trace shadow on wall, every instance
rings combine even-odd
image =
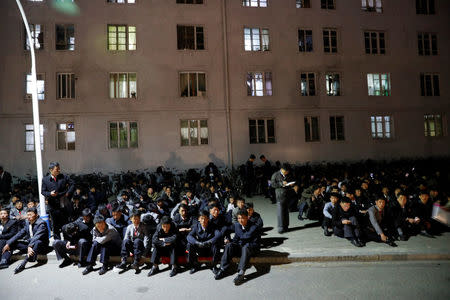
[[[213,152],[208,155],[209,159],[199,164],[197,163],[190,163],[187,161],[183,160],[183,158],[175,153],[176,152],[170,152],[169,157],[162,165],[169,169],[172,168],[176,170],[186,170],[192,168],[204,168],[209,162],[213,162],[216,166],[220,167],[224,167],[225,166],[225,162],[221,159],[217,157]]]

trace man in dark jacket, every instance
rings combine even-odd
[[[5,202],[9,201],[10,196],[11,192],[11,188],[12,178],[10,173],[5,171],[4,171],[2,166],[0,166],[0,202]]]
[[[92,236],[90,232],[90,228],[85,224],[81,222],[74,221],[63,226],[62,229],[64,240],[56,240],[52,243],[58,260],[63,259],[63,262],[58,266],[61,268],[68,266],[72,263],[68,255],[78,255],[79,259],[78,267],[82,267],[85,263],[84,264],[84,260],[88,253],[91,240],[92,240]]]
[[[218,228],[214,224],[209,222],[209,213],[205,211],[201,211],[198,218],[198,222],[194,225],[191,231],[187,237],[188,245],[187,244],[188,258],[188,262],[191,268],[190,273],[191,274],[195,273],[199,268],[198,257],[201,253],[202,256],[213,255],[213,262],[214,266],[219,262],[220,254],[219,242],[222,236]]]
[[[0,211],[0,249],[3,249],[9,239],[13,237],[18,232],[19,228],[19,223],[14,219],[9,218],[9,210],[5,208],[1,208]],[[2,258],[0,262],[0,269],[3,269],[8,267],[9,265],[7,259]]]
[[[45,254],[48,247],[49,241],[48,237],[49,235],[47,225],[39,216],[35,207],[28,209],[27,218],[25,222],[25,226],[15,235],[8,240],[2,250],[2,258],[8,263],[14,249],[18,249],[22,251],[27,251],[27,256],[14,271],[15,275],[25,269],[25,266],[28,261],[32,262],[36,260],[38,254]]]
[[[245,165],[245,177],[244,181],[245,185],[244,187],[246,196],[251,199],[254,189],[254,187],[256,183],[256,177],[254,165],[253,163],[256,157],[254,154],[251,154]]]
[[[115,203],[112,208],[112,217],[106,219],[106,223],[112,225],[119,233],[122,240],[124,236],[127,228],[131,223],[128,216],[127,216],[122,212],[123,210],[123,206],[117,203]]]
[[[194,219],[189,213],[189,207],[185,204],[181,204],[179,208],[179,213],[174,216],[173,221],[178,229],[177,246],[177,255],[184,255],[187,247],[187,237],[191,230],[194,223]]]
[[[178,272],[176,262],[176,252],[177,230],[175,225],[168,216],[164,216],[161,220],[160,224],[157,227],[152,239],[152,244],[154,249],[151,258],[151,262],[153,265],[148,275],[149,277],[155,274],[160,271],[158,267],[161,255],[166,255],[170,257],[171,271],[169,275],[171,277],[175,276]]]
[[[355,209],[352,209],[351,205],[351,201],[348,197],[343,197],[338,205],[337,204],[333,210],[332,220],[333,226],[333,231],[336,236],[349,240],[354,246],[359,247],[365,246],[360,239],[360,230]]]
[[[391,202],[391,206],[389,212],[389,216],[395,231],[394,232],[398,237],[401,241],[405,241],[411,236],[417,234],[420,230],[420,220],[417,216],[410,202],[409,203],[406,195],[401,192],[397,196],[397,200]]]
[[[71,196],[75,187],[73,180],[66,175],[61,174],[59,163],[53,162],[49,164],[50,174],[42,179],[42,193],[46,198],[48,202],[48,212],[51,218],[53,226],[53,233],[54,239],[60,239],[61,228],[63,224],[67,223],[68,216],[65,212],[64,205],[63,203]]]
[[[238,212],[238,223],[234,224],[235,228],[234,227],[235,234],[232,242],[226,245],[221,261],[221,268],[215,276],[216,280],[223,278],[228,270],[231,261],[234,256],[240,256],[238,268],[238,274],[234,281],[235,285],[241,284],[244,280],[244,276],[246,268],[250,260],[250,258],[258,253],[260,249],[261,239],[261,234],[256,224],[252,223],[248,218],[248,214],[247,210],[243,209]]]
[[[287,231],[289,226],[289,214],[288,181],[288,175],[290,171],[290,166],[287,164],[283,164],[279,171],[274,173],[271,178],[271,184],[274,189],[275,187],[275,192],[277,204],[278,231],[279,233],[283,233]]]

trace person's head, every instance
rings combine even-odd
[[[339,198],[339,194],[337,193],[331,193],[330,196],[330,200],[333,205],[334,205],[338,202]]]
[[[340,205],[343,211],[347,212],[350,209],[351,205],[351,200],[349,198],[345,197],[343,197],[340,202]]]
[[[434,198],[438,197],[439,193],[438,189],[435,187],[431,187],[430,190],[429,197],[430,195],[433,199]]]
[[[92,219],[92,214],[90,209],[88,208],[84,208],[82,212],[82,216],[84,223],[90,223]]]
[[[297,182],[293,187],[293,190],[296,192],[294,193],[298,193],[300,188],[299,184]]]
[[[341,191],[343,191],[345,193],[346,192],[348,188],[346,184],[344,183],[342,184],[341,185]]]
[[[35,207],[35,203],[33,198],[29,198],[27,204],[27,208]]]
[[[147,190],[147,194],[150,195],[152,195],[154,192],[153,187],[149,187]]]
[[[243,209],[245,205],[245,201],[244,199],[240,197],[241,198],[238,198],[236,202],[237,206],[238,207],[240,208],[238,209]]]
[[[23,209],[23,204],[21,199],[19,197],[18,201],[17,199],[14,205],[16,209],[21,210]]]
[[[164,200],[162,198],[158,198],[156,202],[158,207],[163,207],[164,203]]]
[[[21,199],[19,195],[13,195],[11,199],[12,204],[15,205],[16,201]]]
[[[406,205],[407,199],[406,195],[403,193],[399,193],[397,196],[397,201],[402,208]]]
[[[249,202],[245,204],[245,207],[248,213],[248,216],[251,217],[253,215],[254,211],[254,206],[252,202]]]
[[[205,211],[201,211],[199,215],[198,220],[200,224],[203,228],[206,228],[208,226],[209,220],[209,213]]]
[[[263,163],[264,162],[267,160],[265,156],[264,155],[260,155],[260,159]]]
[[[0,210],[0,219],[2,223],[3,221],[3,223],[7,221],[8,221],[9,217],[9,210],[7,208],[3,207]]]
[[[168,216],[164,216],[161,220],[161,227],[165,234],[169,233],[169,232],[171,228],[171,222],[169,217]]]
[[[217,218],[219,216],[220,212],[220,210],[217,204],[214,204],[210,206],[209,209],[210,214],[213,218]]]
[[[361,185],[361,187],[363,190],[367,190],[368,188],[368,183],[365,181],[363,181]]]
[[[130,217],[131,221],[133,224],[133,225],[137,227],[140,223],[140,219],[141,215],[139,212],[140,211],[135,211],[131,213]]]
[[[402,193],[402,189],[401,188],[397,188],[394,190],[394,194],[397,198],[397,196],[401,191]]]
[[[236,196],[232,195],[231,195],[230,194],[229,201],[231,204],[235,205],[236,201]]]
[[[37,220],[38,216],[37,209],[34,207],[33,207],[27,210],[27,218],[30,224],[32,224]]]
[[[105,231],[107,228],[107,223],[106,225],[105,219],[103,215],[96,215],[94,218],[94,224],[97,230],[101,233],[105,232]]]
[[[65,226],[65,230],[67,234],[71,235],[75,234],[78,230],[78,226],[77,223],[73,222],[70,223]]]
[[[385,206],[386,201],[385,201],[384,197],[377,197],[376,201],[375,203],[379,210],[383,210]]]
[[[285,163],[281,166],[280,170],[283,175],[285,175],[289,174],[290,170],[291,172],[291,168],[290,164],[286,163]]]
[[[419,199],[420,199],[422,203],[426,204],[427,203],[429,199],[429,195],[427,191],[421,191],[419,195]]]
[[[246,209],[240,209],[237,214],[239,224],[244,227],[247,226],[248,220],[248,213]]]
[[[119,205],[117,204],[113,206],[112,211],[112,216],[116,221],[120,219],[122,216],[122,207]]]
[[[385,186],[382,188],[382,192],[384,195],[388,195],[389,193],[389,188]]]
[[[188,214],[188,206],[185,204],[181,204],[179,208],[179,211],[180,217],[181,215],[184,219]]]
[[[167,187],[165,191],[166,195],[169,196],[170,196],[172,191],[171,188],[172,187]]]
[[[321,190],[321,187],[317,185],[316,184],[313,188],[313,193],[316,197],[320,194]]]
[[[121,194],[121,199],[122,197],[123,201],[127,201],[129,197],[129,195],[127,191],[123,191]]]
[[[186,198],[187,196],[190,200],[192,197],[192,191],[190,190],[189,189],[186,193]]]
[[[51,162],[49,165],[49,170],[51,174],[53,177],[57,177],[60,173],[60,166],[58,162]]]
[[[211,193],[215,193],[216,190],[214,185],[210,185],[209,189]]]
[[[255,160],[256,156],[253,154],[251,154],[249,158],[249,161],[253,162]]]
[[[361,189],[360,188],[356,188],[355,191],[355,196],[357,197],[361,197],[362,193]]]

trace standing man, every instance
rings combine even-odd
[[[60,174],[60,167],[58,162],[51,162],[49,165],[50,174],[42,179],[42,193],[46,198],[48,202],[48,212],[51,218],[53,225],[53,233],[54,239],[60,239],[61,229],[63,224],[67,223],[67,216],[64,209],[64,203],[70,196],[73,192],[75,186],[73,180],[66,175]]]
[[[264,164],[262,168],[263,170],[263,175],[262,182],[264,194],[266,198],[272,198],[271,195],[271,189],[269,185],[269,180],[271,179],[272,171],[272,167],[270,162],[263,154],[262,156],[261,154],[260,159],[263,163]]]
[[[3,166],[0,166],[0,202],[5,202],[9,201],[10,196],[11,192],[11,187],[12,179],[10,173],[7,172],[3,170]]]
[[[288,230],[289,222],[289,201],[287,193],[288,188],[288,184],[287,177],[290,171],[290,165],[286,163],[282,165],[279,171],[275,172],[271,178],[272,187],[275,188],[275,192],[277,203],[278,233],[284,233]]]
[[[253,163],[256,157],[254,154],[251,154],[245,165],[245,193],[248,198],[252,198],[252,192],[254,188],[256,179],[255,169]]]

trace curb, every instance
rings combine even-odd
[[[415,261],[438,260],[450,260],[450,253],[444,254],[403,254],[361,255],[322,256],[296,256],[292,257],[282,256],[260,256],[251,258],[250,263],[253,264],[262,264],[277,265],[301,262],[364,262],[387,261]],[[56,261],[56,255],[51,253],[48,255],[38,255],[38,261]],[[25,258],[25,255],[13,255],[10,261],[17,261]],[[109,261],[118,263],[120,260],[120,256],[111,256]],[[151,259],[145,258],[143,262],[148,263]],[[76,260],[77,256],[71,256],[71,260]],[[233,262],[238,262],[239,258],[233,258]],[[202,262],[209,262],[207,261],[199,261]]]

